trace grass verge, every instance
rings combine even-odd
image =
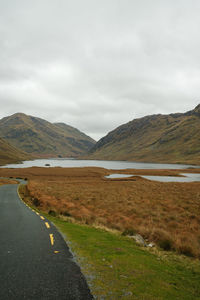
[[[199,261],[186,258],[162,251],[154,253],[136,245],[136,243],[126,237],[85,225],[76,224],[67,222],[55,217],[50,216],[46,214],[49,220],[53,222],[58,229],[64,234],[84,273],[90,286],[92,292],[96,299],[142,299],[146,300],[157,299],[200,299],[200,285],[199,281],[200,275],[200,265]]]

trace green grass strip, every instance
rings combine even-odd
[[[138,246],[135,242],[128,238],[99,229],[80,224],[69,223],[58,218],[46,215],[65,236],[82,269],[87,279],[95,299],[141,299],[145,300],[158,299],[179,299],[183,300],[200,299],[200,264],[198,260],[193,260],[176,255],[164,252],[160,255],[159,253],[154,253]]]

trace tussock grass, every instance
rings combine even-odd
[[[95,226],[101,226],[122,232],[131,231],[139,233],[150,242],[154,242],[160,247],[166,250],[173,250],[188,256],[200,258],[200,213],[199,209],[200,197],[200,182],[186,183],[164,183],[151,181],[136,177],[114,180],[105,179],[104,176],[112,171],[99,168],[74,168],[70,169],[54,168],[50,169],[34,168],[24,170],[15,170],[16,174],[22,174],[30,179],[27,187],[31,202],[41,210],[54,216],[60,215],[64,218],[73,218],[79,222]],[[178,173],[178,171],[158,171],[161,173]]]

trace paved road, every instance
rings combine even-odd
[[[73,260],[73,258],[66,244],[61,236],[52,225],[45,219],[43,219],[24,204],[19,198],[17,192],[17,185],[5,185],[0,187],[0,299],[5,300],[40,299],[65,300],[94,299],[91,295],[86,282],[77,265]]]

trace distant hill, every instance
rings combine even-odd
[[[12,163],[16,163],[25,160],[27,160],[31,159],[31,156],[26,153],[23,152],[17,149],[2,139],[0,137],[0,165],[2,165]]]
[[[118,127],[99,140],[96,144],[90,151],[89,158],[97,159],[118,160],[125,160],[149,162],[178,163],[189,163],[200,164],[200,104],[195,109],[186,113],[179,113],[167,115],[152,115],[136,119]]]
[[[84,153],[88,151],[96,143],[93,139],[76,129],[70,126],[63,123],[56,123],[54,124],[40,118],[35,117],[20,113],[15,114],[4,118],[0,120],[0,137],[11,144],[21,150],[36,156],[39,157],[48,157],[52,156],[69,157],[76,156]]]

